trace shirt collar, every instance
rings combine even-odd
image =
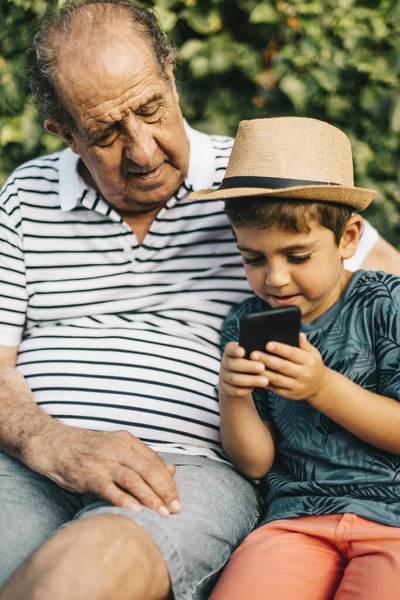
[[[216,165],[215,151],[212,144],[210,136],[200,132],[192,128],[184,121],[185,131],[187,135],[189,143],[189,165],[188,172],[185,182],[186,189],[195,190],[203,189],[212,187]],[[84,194],[95,194],[95,191],[87,185],[79,173],[78,169],[79,155],[75,154],[69,147],[60,153],[59,166],[59,190],[60,206],[63,211],[71,211],[79,205]]]

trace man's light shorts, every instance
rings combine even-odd
[[[241,476],[231,466],[204,457],[166,453],[160,455],[165,461],[176,465],[176,480],[183,508],[180,513],[163,518],[153,511],[144,507],[140,513],[115,507],[93,495],[76,495],[61,489],[51,481],[31,471],[20,463],[0,452],[0,585],[23,560],[50,535],[61,526],[75,520],[102,513],[123,515],[133,520],[147,531],[159,548],[168,566],[174,594],[176,600],[206,600],[222,568],[235,548],[258,523],[260,508],[258,496],[255,486]]]

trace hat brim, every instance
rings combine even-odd
[[[219,190],[205,189],[193,192],[189,196],[189,200],[224,200],[248,196],[257,197],[265,197],[272,196],[278,198],[289,198],[303,200],[332,202],[350,206],[356,210],[363,210],[369,205],[378,191],[361,188],[338,186],[313,186],[295,187],[279,189],[261,188],[226,188]]]

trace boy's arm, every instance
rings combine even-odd
[[[219,391],[221,422],[221,442],[229,458],[242,474],[252,478],[258,479],[264,476],[271,468],[275,455],[272,424],[260,418],[252,397],[252,392],[256,386],[266,387],[267,381],[260,374],[264,368],[262,363],[244,359],[244,349],[238,346],[237,342],[230,342],[226,346],[221,365],[219,383]]]
[[[261,359],[266,368],[264,375],[270,380],[267,388],[290,400],[306,400],[315,408],[364,441],[386,451],[400,455],[400,403],[394,399],[368,391],[344,376],[325,366],[318,350],[308,342],[303,332],[300,336],[299,348],[273,342],[267,345],[267,350],[275,354],[256,353],[255,359]],[[399,387],[398,381],[393,383],[394,388]],[[398,373],[393,376],[398,379]]]
[[[323,381],[320,387],[313,395],[308,398],[308,402],[315,408],[364,441],[383,450],[400,455],[400,405],[398,401],[366,390],[346,377],[326,367],[326,371]]]

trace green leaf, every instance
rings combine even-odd
[[[157,7],[156,12],[162,27],[164,31],[169,32],[174,28],[176,24],[178,19],[178,15],[167,9],[162,7]]]
[[[393,104],[392,115],[391,114],[390,126],[391,130],[396,133],[400,133],[400,93],[398,93]]]
[[[307,90],[304,81],[298,78],[294,75],[285,75],[279,83],[279,87],[285,94],[290,100],[298,112],[303,112],[305,108],[306,104],[307,94]]]
[[[215,9],[205,12],[199,8],[196,7],[190,10],[186,9],[181,13],[181,17],[185,19],[191,28],[196,32],[202,34],[212,34],[222,30],[222,23],[219,12]]]
[[[251,13],[249,17],[249,23],[277,23],[280,19],[279,15],[273,6],[269,3],[259,3]]]

